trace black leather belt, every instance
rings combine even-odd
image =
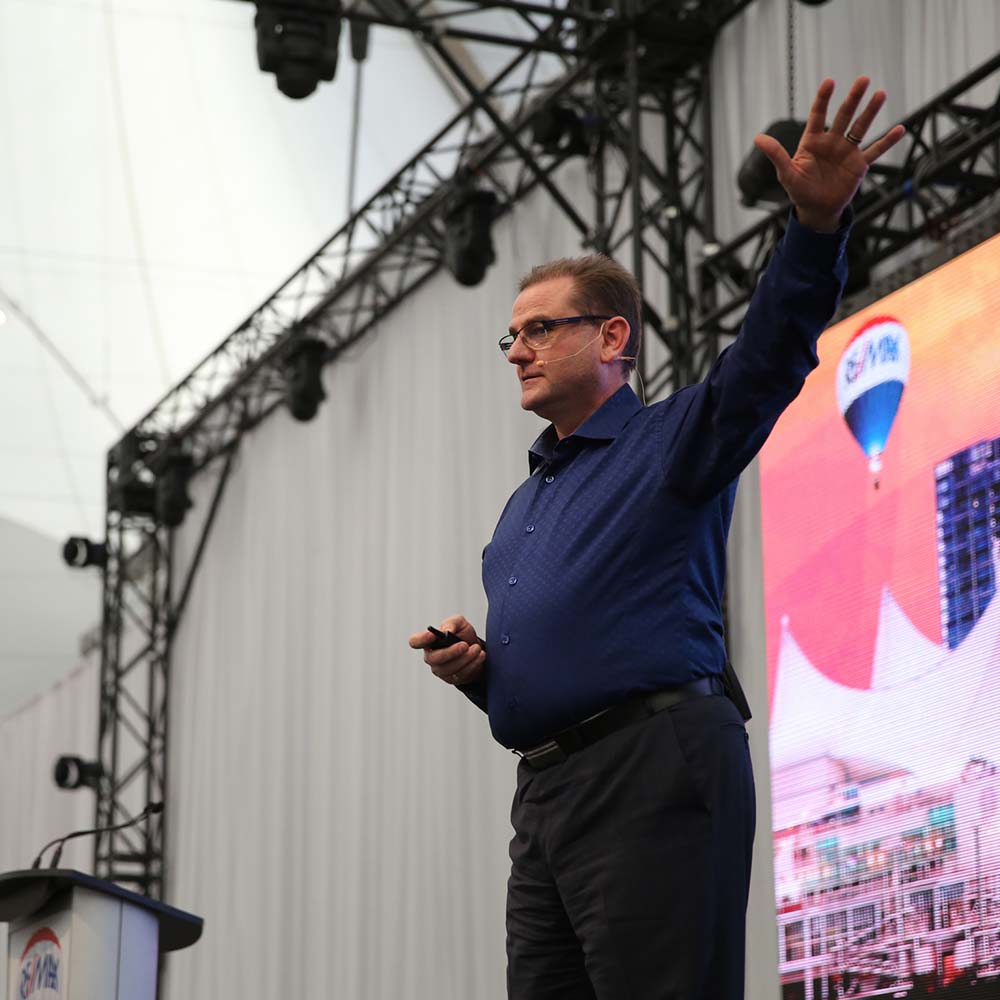
[[[604,710],[561,732],[543,743],[522,752],[521,757],[533,769],[542,770],[565,761],[568,756],[629,725],[646,719],[684,700],[711,695],[721,695],[725,693],[721,678],[713,676],[699,679],[677,687],[665,689],[637,697]]]

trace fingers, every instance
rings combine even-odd
[[[791,162],[789,155],[782,145],[771,136],[761,133],[755,137],[754,144],[761,152],[765,154],[775,167],[779,180],[783,177]]]
[[[869,165],[873,163],[902,139],[906,131],[904,125],[896,125],[884,136],[874,142],[864,150],[864,155],[866,160]]]
[[[432,633],[426,630],[412,634],[407,641],[411,649],[421,649],[431,645],[437,639]]]
[[[477,679],[480,675],[485,663],[486,655],[483,649],[473,661],[455,672],[446,682],[456,685],[463,685]]]
[[[463,615],[454,615],[443,620],[439,626],[442,631],[449,631],[456,635],[463,635],[467,630],[474,633],[472,627]]]
[[[886,92],[880,89],[874,93],[862,112],[855,116],[870,83],[870,77],[860,75],[852,85],[847,96],[839,108],[829,129],[829,133],[845,137],[850,136],[850,141],[858,145],[863,139],[886,102]],[[833,79],[827,78],[821,82],[807,122],[805,133],[822,133],[825,129],[825,118],[834,87]],[[863,150],[866,162],[871,165],[898,142],[906,132],[902,125],[897,125],[875,142]],[[767,137],[759,136],[755,141],[758,147],[767,154],[778,170],[780,180],[782,164],[779,153],[774,148],[777,144]]]
[[[485,661],[486,652],[478,642],[470,644],[462,642],[443,650],[425,652],[425,659],[435,676],[449,683],[459,683],[463,680],[467,680],[472,671]]]
[[[845,99],[838,110],[830,128],[831,133],[845,135],[854,117],[858,107],[870,83],[870,79],[866,76],[860,76],[853,83]]]
[[[461,615],[456,615],[445,619],[438,627],[442,631],[446,631],[470,641],[475,638],[475,628]],[[422,649],[434,644],[437,640],[436,636],[428,630],[424,630],[411,635],[408,640],[409,646],[414,649]]]
[[[834,81],[830,78],[825,78],[820,85],[807,119],[805,133],[813,133],[820,134],[825,131],[827,111],[830,98],[834,90]]]
[[[879,89],[873,95],[867,106],[850,127],[849,133],[858,139],[863,139],[871,125],[874,119],[885,103],[886,97],[885,91]]]
[[[486,658],[486,652],[473,627],[463,615],[456,615],[445,619],[439,626],[440,630],[450,632],[462,640],[441,649],[430,648],[437,642],[437,637],[429,629],[416,632],[409,637],[408,644],[412,649],[424,649],[424,661],[436,676],[448,683],[459,684],[474,680],[481,670]]]

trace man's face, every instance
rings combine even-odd
[[[521,336],[516,339],[507,356],[509,362],[516,366],[521,386],[521,407],[555,423],[561,436],[570,433],[603,401],[602,392],[607,366],[602,363],[602,324],[598,321],[587,321],[554,329],[546,349],[533,350],[525,345]],[[510,332],[519,331],[528,321],[571,317],[583,311],[574,300],[572,278],[561,277],[531,285],[520,294],[513,305]]]

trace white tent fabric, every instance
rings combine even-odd
[[[57,537],[103,531],[104,455],[121,430],[91,402],[2,298],[8,295],[21,305],[121,423],[128,427],[347,220],[347,186],[354,71],[345,30],[337,78],[300,103],[283,97],[255,62],[254,4],[227,0],[0,0],[0,135],[5,136],[0,178],[0,308],[9,313],[0,333],[0,451],[6,474],[0,486],[0,514]],[[452,113],[457,105],[406,32],[375,28],[364,70],[356,200],[370,196]]]
[[[812,666],[793,637],[790,622],[783,623],[771,724],[771,756],[774,769],[793,766],[818,757],[829,757],[877,764],[887,773],[908,769],[923,786],[955,780],[971,758],[986,759],[998,763],[996,722],[1000,703],[1000,600],[993,599],[967,637],[952,651],[923,639],[890,597],[882,601],[871,689],[861,690],[836,683]],[[931,718],[939,720],[933,726],[925,723]],[[942,721],[942,711],[947,711],[947,722]]]
[[[548,200],[538,197],[496,230],[498,261],[480,288],[466,292],[439,275],[324,374],[329,397],[313,424],[295,425],[282,410],[244,440],[176,643],[171,713],[170,901],[207,916],[203,944],[170,960],[167,996],[259,997],[312,992],[357,999],[503,996],[503,896],[514,759],[491,742],[484,717],[458,694],[431,677],[405,645],[407,633],[457,610],[484,621],[477,558],[505,498],[525,472],[525,449],[539,425],[517,408],[515,385],[494,344],[507,320],[516,274],[545,257],[579,250],[579,240]],[[844,80],[865,69],[891,90],[893,115],[908,111],[997,50],[1000,32],[993,2],[925,0],[840,0],[815,11],[799,6],[800,102],[823,72]],[[784,77],[758,69],[782,65],[784,0],[761,0],[725,31],[715,61],[718,232],[732,235],[750,218],[734,206],[732,178],[756,127],[784,114]],[[5,803],[57,796],[48,774],[55,753],[95,746],[96,678],[83,673],[72,705],[51,694],[0,727],[4,756]],[[766,674],[759,613],[759,520],[743,502],[733,549],[734,645],[758,712],[753,734],[761,794],[758,830],[769,830],[765,737]],[[257,274],[271,287],[307,250],[284,229],[291,209],[267,206],[262,183],[228,214],[246,227],[210,257],[199,257],[197,212],[181,227],[191,238],[171,261],[197,261],[197,284],[212,295],[242,281],[239,268],[216,281],[212,270],[232,247],[260,246],[270,255]],[[326,193],[322,179],[331,142],[320,103],[290,111],[277,99],[267,107],[282,119],[261,136],[257,119],[235,118],[277,189],[295,187],[274,159],[288,154],[311,179],[308,191]],[[762,833],[751,923],[750,1000],[777,996],[767,841]],[[39,807],[3,829],[6,866],[23,864],[48,836],[85,823],[90,815],[47,818]],[[227,109],[268,102],[274,85],[252,69],[233,76]],[[49,328],[71,328],[73,317],[35,274],[28,299]],[[179,561],[189,560],[214,479],[209,471],[194,484],[196,507],[177,539]],[[90,308],[110,310],[124,327],[149,314],[139,274],[132,274],[130,298]],[[182,329],[195,315],[222,335],[230,299],[215,313],[190,309],[168,324]],[[316,240],[330,230],[299,187],[300,219],[316,226]],[[246,155],[218,172],[218,190],[240,184]],[[192,37],[168,17],[143,22],[147,49],[158,28]],[[117,237],[128,239],[127,205],[116,200]],[[117,275],[116,255],[105,248],[98,267]],[[63,201],[47,216],[53,225],[73,214]],[[566,184],[588,202],[579,168]],[[200,119],[203,138],[227,114]],[[141,369],[155,370],[148,336]],[[236,16],[221,2],[207,19]],[[232,53],[249,45],[242,22]],[[3,16],[26,4],[4,0]]]
[[[10,715],[34,696],[49,689],[53,683],[64,677],[77,661],[82,633],[93,627],[100,612],[101,592],[99,575],[95,572],[82,573],[70,569],[59,557],[60,544],[54,539],[0,517],[0,622],[0,718]]]

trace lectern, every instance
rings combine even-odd
[[[203,919],[74,869],[12,871],[0,876],[0,921],[9,922],[7,977],[9,1000],[152,1000],[156,997],[159,953],[186,948],[200,938]]]

